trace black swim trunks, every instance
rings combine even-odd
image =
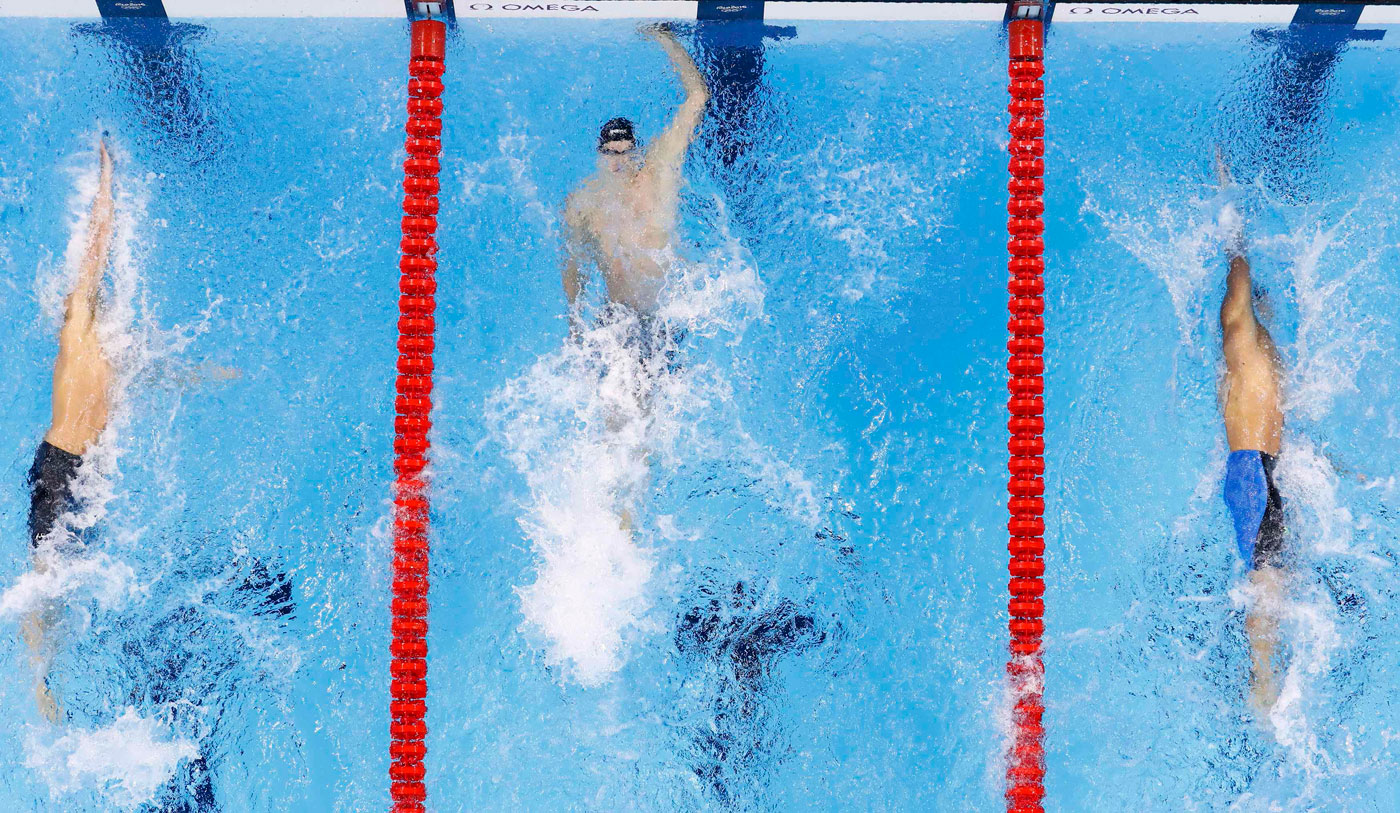
[[[61,516],[72,512],[76,506],[72,489],[82,457],[43,441],[37,449],[28,477],[31,493],[29,520],[30,545],[35,548],[50,534]]]
[[[612,302],[602,310],[598,319],[598,325],[625,322],[626,328],[623,338],[623,346],[637,358],[643,370],[652,375],[660,375],[663,371],[674,374],[682,368],[679,347],[686,337],[686,328],[673,325],[661,317],[638,312],[627,306]]]
[[[1282,498],[1274,480],[1276,458],[1262,451],[1248,450],[1232,451],[1228,459],[1224,488],[1224,499],[1229,510],[1235,527],[1237,545],[1242,559],[1252,568],[1281,565],[1285,530]]]

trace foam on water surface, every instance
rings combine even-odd
[[[114,809],[133,810],[152,800],[158,790],[170,780],[180,762],[194,758],[198,754],[193,742],[171,736],[171,732],[154,720],[142,717],[132,708],[127,708],[109,725],[94,729],[66,729],[62,732],[32,732],[28,741],[24,764],[44,780],[55,803],[62,805],[65,797],[81,791],[95,791]]]
[[[713,365],[687,363],[688,345],[704,341],[740,340],[745,325],[761,312],[762,292],[754,274],[729,244],[721,244],[705,263],[663,258],[674,270],[653,320],[645,321],[634,312],[603,308],[597,321],[493,394],[488,412],[512,461],[524,476],[530,493],[520,523],[534,546],[539,563],[536,581],[519,589],[524,620],[546,640],[550,660],[585,685],[595,686],[609,679],[628,660],[628,650],[642,634],[658,630],[648,615],[655,598],[656,553],[640,523],[656,466],[675,466],[677,455],[688,456],[703,447],[696,428],[714,419],[728,397]]]
[[[645,138],[661,130],[680,95],[664,55],[627,25],[461,21],[449,45],[438,282],[429,730],[431,804],[447,809],[990,809],[1001,803],[1005,615],[1005,46],[998,26],[801,25],[732,63],[707,44],[704,69],[754,73],[754,94],[719,97],[687,163],[678,264],[661,315],[686,331],[675,368],[642,369],[622,321],[592,323],[567,343],[558,275],[561,202],[592,165],[598,123],[630,114]],[[66,601],[80,620],[52,672],[72,722],[0,735],[0,807],[87,810],[186,804],[250,810],[379,809],[385,797],[389,482],[404,47],[402,26],[351,22],[219,21],[183,29],[168,59],[142,59],[141,41],[111,41],[109,29],[7,21],[0,25],[0,114],[1,263],[9,387],[0,387],[12,479],[0,511],[15,540],[0,605],[12,619],[45,602]],[[1270,67],[1273,44],[1228,27],[1185,28],[1168,44],[1140,32],[1105,41],[1079,25],[1054,33],[1047,122],[1049,566],[1046,714],[1051,804],[1074,810],[1370,810],[1394,795],[1394,607],[1395,305],[1393,49],[1356,43],[1333,65],[1332,106],[1308,126],[1326,145],[1280,173],[1240,135],[1268,124],[1247,92]],[[1234,205],[1290,371],[1286,450],[1278,468],[1300,559],[1284,606],[1285,692],[1268,720],[1247,713],[1242,577],[1218,491],[1226,453],[1216,395],[1226,202]],[[23,477],[46,414],[38,403],[71,270],[62,259],[86,213],[97,115],[114,135],[125,237],[109,285],[103,336],[120,367],[119,413],[94,454],[75,529],[95,537],[88,553],[32,573],[23,543]],[[25,721],[34,716],[27,651],[8,635],[2,698]],[[1239,188],[1222,195],[1209,168],[1218,141],[1237,165]],[[1269,186],[1307,174],[1306,195]]]

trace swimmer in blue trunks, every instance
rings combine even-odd
[[[1235,540],[1253,586],[1253,602],[1246,614],[1246,630],[1250,641],[1252,662],[1251,699],[1257,712],[1264,716],[1279,696],[1276,661],[1278,634],[1277,610],[1283,595],[1283,563],[1285,526],[1282,501],[1274,477],[1283,426],[1280,364],[1272,337],[1257,318],[1249,262],[1245,256],[1237,213],[1229,206],[1224,215],[1233,221],[1226,251],[1229,267],[1227,290],[1220,312],[1226,370],[1220,392],[1229,451],[1223,495],[1235,528]]]
[[[76,285],[67,298],[53,380],[51,424],[37,450],[29,475],[30,492],[29,538],[35,569],[41,572],[49,567],[48,551],[64,541],[62,519],[76,509],[73,488],[84,454],[94,445],[107,425],[113,371],[97,334],[100,284],[107,267],[114,225],[114,206],[112,192],[112,163],[104,142],[99,147],[99,186],[90,210],[85,246]],[[39,610],[23,622],[23,635],[30,648],[36,668],[36,698],[41,712],[52,721],[57,719],[57,706],[47,687],[50,614]]]

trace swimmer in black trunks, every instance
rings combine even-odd
[[[83,456],[96,442],[107,425],[112,369],[97,334],[100,284],[107,266],[114,225],[111,160],[104,141],[99,148],[100,172],[98,189],[91,207],[84,250],[75,287],[68,296],[53,379],[51,424],[38,448],[30,473],[31,503],[29,519],[30,544],[36,570],[43,571],[49,566],[48,552],[62,541],[62,518],[75,508],[73,487]],[[23,635],[30,648],[36,668],[36,698],[41,712],[51,720],[57,720],[58,708],[47,687],[50,612],[35,611],[23,622]]]
[[[591,266],[606,283],[607,303],[600,314],[600,323],[625,323],[624,346],[637,358],[644,382],[655,381],[659,374],[675,368],[676,343],[682,336],[657,315],[660,294],[675,257],[676,228],[685,157],[704,117],[710,93],[705,79],[670,27],[663,25],[646,25],[640,30],[665,52],[679,78],[686,96],[668,126],[645,148],[630,119],[616,117],[603,124],[596,139],[596,171],[567,197],[563,218],[567,229],[561,280],[567,298],[570,335],[577,339],[584,331],[580,298]],[[626,414],[645,413],[650,406],[645,382]],[[618,509],[620,528],[630,534],[633,524],[629,509],[622,507]],[[615,434],[624,421],[621,415],[608,416],[609,431]]]
[[[622,347],[639,364],[638,371],[647,381],[653,383],[662,375],[679,371],[682,367],[679,350],[688,333],[685,327],[674,325],[660,317],[635,311],[628,307],[617,303],[609,303],[599,311],[596,323],[599,327],[611,324],[619,324],[623,327]]]
[[[1229,264],[1226,293],[1220,312],[1226,370],[1222,383],[1222,409],[1230,451],[1224,486],[1224,498],[1234,524],[1239,552],[1247,568],[1255,596],[1246,616],[1246,629],[1252,650],[1251,699],[1258,714],[1265,715],[1279,696],[1276,657],[1278,637],[1278,607],[1283,598],[1282,557],[1285,532],[1282,501],[1273,477],[1280,448],[1282,428],[1280,364],[1272,337],[1256,317],[1250,267],[1245,255],[1238,213],[1230,206],[1225,213],[1231,233],[1225,249]],[[1222,182],[1229,181],[1222,166]]]

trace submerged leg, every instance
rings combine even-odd
[[[1245,624],[1251,650],[1251,681],[1250,694],[1251,704],[1259,718],[1265,718],[1279,697],[1278,665],[1277,661],[1279,637],[1279,605],[1283,598],[1283,574],[1279,568],[1266,565],[1252,572],[1249,578],[1254,590],[1253,603],[1246,613]]]

